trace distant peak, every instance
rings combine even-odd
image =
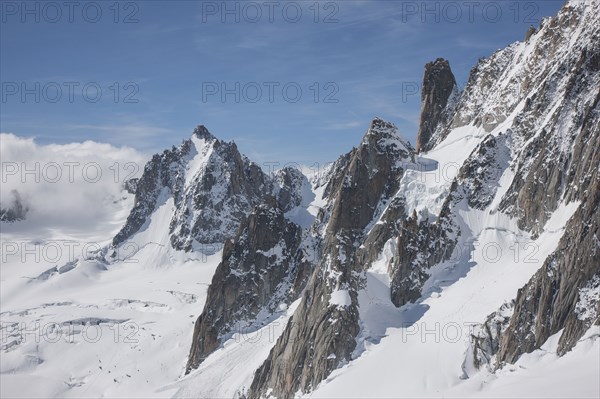
[[[372,121],[368,130],[362,142],[362,145],[372,146],[380,151],[391,146],[391,148],[398,149],[402,149],[411,153],[414,151],[410,143],[404,138],[400,134],[396,125],[379,117],[375,117]]]
[[[193,135],[196,137],[208,140],[212,140],[216,138],[212,135],[204,125],[198,125],[194,130]]]
[[[389,133],[393,134],[397,132],[397,128],[394,124],[376,116],[372,121],[370,125],[368,133],[376,134]]]

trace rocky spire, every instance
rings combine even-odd
[[[234,239],[226,241],[221,262],[217,268],[207,294],[207,298],[204,309],[196,323],[186,373],[198,367],[201,362],[233,334],[252,330],[263,322],[265,318],[276,313],[281,304],[287,305],[297,298],[302,291],[312,267],[301,247],[301,227],[287,220],[275,197],[267,196],[262,204],[255,207],[248,217],[243,220]]]
[[[443,118],[443,112],[448,103],[449,98],[457,86],[455,78],[452,72],[448,61],[442,58],[439,58],[433,62],[426,64],[422,87],[422,103],[419,128],[416,144],[416,148],[417,152],[425,151],[431,148],[430,140],[438,125]]]

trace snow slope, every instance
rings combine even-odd
[[[60,261],[45,255],[59,241],[48,238],[39,245],[39,259],[34,258],[36,253],[7,255],[2,264],[0,299],[1,342],[0,383],[2,397],[170,397],[173,392],[159,391],[162,386],[177,380],[182,375],[191,340],[195,318],[205,299],[206,291],[220,258],[220,251],[210,257],[199,253],[186,255],[170,250],[156,239],[166,232],[164,216],[170,212],[172,204],[166,202],[144,231],[135,238],[141,249],[136,254],[125,248],[119,255],[121,260],[108,264],[90,255],[87,260],[82,260],[80,249],[96,237],[78,237],[79,241],[69,238],[75,257],[62,246]],[[76,266],[67,271],[51,273],[39,278],[44,271],[70,262]],[[124,223],[123,214],[115,214],[114,225]],[[2,242],[15,239],[3,233]],[[106,231],[106,238],[115,231]],[[154,241],[144,242],[151,237]]]
[[[197,369],[174,384],[165,386],[164,390],[177,389],[173,398],[188,398],[192,397],[211,398],[234,398],[250,386],[255,371],[267,356],[300,301],[296,301],[279,317],[264,327],[255,331],[250,330],[243,334],[237,333],[219,349],[214,353]]]
[[[318,398],[359,397],[600,397],[600,329],[594,325],[563,358],[556,355],[560,333],[550,337],[542,347],[493,373],[485,368],[477,370],[465,361],[474,328],[503,305],[506,312],[513,312],[510,303],[558,245],[566,225],[581,202],[559,202],[535,235],[519,228],[517,220],[501,211],[501,203],[516,178],[516,165],[534,162],[523,150],[554,126],[560,155],[571,151],[574,139],[569,134],[574,121],[555,119],[563,98],[551,95],[544,108],[524,115],[536,120],[525,130],[512,132],[529,100],[549,86],[560,92],[567,79],[545,80],[545,76],[569,76],[546,62],[553,57],[533,56],[542,36],[537,32],[525,43],[516,43],[480,63],[481,70],[498,64],[499,76],[480,76],[482,81],[461,97],[461,115],[466,125],[451,129],[432,150],[413,158],[398,159],[404,172],[394,197],[404,200],[406,215],[416,212],[422,220],[436,221],[463,165],[486,138],[505,138],[507,152],[498,153],[499,177],[481,192],[491,200],[481,209],[470,207],[465,197],[452,206],[452,218],[461,231],[452,257],[426,270],[428,277],[418,301],[398,308],[391,302],[389,269],[397,252],[395,236],[388,240],[370,269],[354,273],[366,283],[358,289],[359,331],[351,361],[343,364],[305,396]],[[198,369],[184,376],[195,321],[204,305],[208,285],[221,258],[221,251],[206,256],[192,243],[189,252],[172,250],[170,226],[194,225],[190,221],[205,211],[191,206],[197,198],[196,185],[204,175],[205,166],[215,157],[217,174],[226,183],[230,173],[216,147],[207,146],[207,136],[192,137],[190,155],[170,177],[182,178],[188,208],[183,208],[176,219],[176,196],[163,186],[144,224],[116,248],[109,248],[109,239],[124,222],[131,197],[109,208],[117,210],[98,228],[75,235],[50,230],[32,240],[28,235],[2,232],[2,241],[28,244],[10,251],[3,245],[0,291],[0,392],[3,397],[236,397],[246,392],[255,374],[301,302],[297,301],[258,330],[234,335],[202,363]],[[338,165],[302,182],[299,202],[285,214],[305,229],[306,236],[318,243],[327,225],[326,213],[335,193],[325,193],[331,170],[345,181],[343,156]],[[356,300],[345,287],[332,291],[328,305],[346,309]],[[394,200],[386,197],[365,230],[368,235]],[[229,197],[225,184],[216,184],[205,193],[209,199]],[[592,303],[599,296],[596,282],[580,292],[583,302]],[[578,29],[558,53],[567,56],[582,38]],[[406,149],[410,145],[402,140],[377,142],[383,148]],[[53,258],[43,251],[61,248],[61,254]],[[476,170],[464,180],[480,178],[483,170]],[[76,243],[76,256],[63,250]],[[110,261],[104,256],[107,249],[116,250]],[[581,103],[590,104],[594,93],[590,93]],[[214,213],[222,222],[229,213]],[[591,306],[582,306],[581,312],[594,312]],[[220,223],[223,234],[233,229]],[[343,250],[338,259],[346,261]]]

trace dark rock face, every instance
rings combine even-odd
[[[555,72],[551,74],[535,70],[527,71],[540,80],[535,87],[533,82],[527,82],[531,88],[536,87],[528,96],[523,110],[517,117],[513,126],[513,134],[524,142],[520,152],[516,156],[518,162],[515,168],[516,175],[509,190],[500,205],[500,210],[518,218],[520,228],[539,234],[551,214],[562,200],[582,200],[587,187],[592,184],[590,171],[596,167],[595,159],[588,146],[589,141],[594,140],[598,124],[598,111],[600,96],[592,87],[598,87],[600,76],[596,58],[600,50],[600,29],[595,21],[584,21],[582,15],[570,6],[566,6],[557,17],[545,23],[540,30],[533,55],[553,67]],[[591,40],[578,42],[574,48],[569,48],[569,34],[562,32],[577,25],[582,23],[586,28],[586,35]],[[551,113],[547,111],[553,101],[557,103]],[[573,148],[572,152],[566,149]]]
[[[525,39],[526,43],[531,37],[532,36],[537,32],[536,28],[534,26],[530,26],[527,31],[526,34]]]
[[[500,209],[518,218],[520,228],[538,233],[562,199],[576,200],[584,197],[585,188],[592,184],[590,171],[596,167],[596,160],[589,147],[589,142],[594,141],[597,129],[600,95],[596,94],[590,101],[582,104],[578,99],[586,96],[589,91],[589,85],[593,85],[600,80],[598,72],[591,74],[592,68],[591,58],[584,53],[580,55],[575,63],[580,69],[573,71],[573,77],[564,76],[556,83],[567,85],[568,90],[560,94],[561,104],[552,116],[552,123],[531,138],[521,152],[515,178],[506,196],[503,198]],[[544,93],[543,95],[533,97],[529,105],[534,109],[540,108],[550,95],[558,96],[558,93]],[[562,119],[569,122],[568,134],[563,136],[561,124]],[[516,132],[528,128],[526,124],[516,126]],[[573,147],[574,151],[570,153],[563,149]],[[600,45],[596,45],[595,52],[600,51]]]
[[[522,44],[514,44],[477,63],[462,94],[457,98],[456,84],[447,62],[441,59],[427,65],[424,79],[423,104],[417,151],[427,151],[446,138],[452,129],[472,124],[478,144],[463,163],[437,216],[407,215],[407,201],[398,192],[406,164],[415,163],[415,150],[397,135],[395,126],[376,117],[359,146],[337,160],[314,185],[323,189],[326,202],[304,237],[299,227],[286,220],[283,213],[302,203],[303,177],[294,169],[278,171],[272,180],[243,169],[239,174],[259,183],[244,188],[240,181],[229,193],[244,193],[260,203],[246,220],[241,212],[233,215],[243,221],[234,240],[226,242],[222,260],[213,279],[204,311],[197,322],[187,370],[192,370],[239,328],[254,329],[277,313],[278,306],[300,298],[297,309],[256,374],[247,395],[250,399],[269,395],[286,398],[315,389],[331,372],[357,356],[357,336],[360,331],[359,292],[365,288],[366,271],[390,240],[395,239],[393,258],[388,265],[391,300],[397,307],[420,299],[432,267],[448,260],[470,232],[462,231],[459,211],[475,210],[505,213],[518,219],[519,227],[535,236],[543,231],[546,221],[561,204],[578,201],[580,206],[568,222],[558,248],[517,295],[516,299],[490,315],[473,333],[463,369],[467,377],[472,367],[493,369],[539,347],[552,335],[563,330],[559,344],[559,355],[569,350],[593,323],[600,324],[600,216],[600,150],[600,98],[599,25],[587,21],[586,40],[576,41],[560,29],[572,30],[582,20],[578,10],[567,4],[555,20],[545,20],[536,35],[528,34],[528,49],[524,53]],[[196,208],[182,208],[176,226],[184,225],[197,209],[238,209],[234,206],[220,208],[210,198]],[[491,210],[501,176],[510,168],[512,183]],[[247,165],[243,159],[223,156],[232,165]],[[315,266],[306,260],[307,247],[314,249]],[[190,229],[177,235],[183,237],[199,237]],[[208,183],[202,190],[209,191],[222,186]],[[188,249],[188,240],[180,247]]]
[[[452,72],[448,61],[439,57],[436,61],[426,64],[422,88],[422,105],[419,128],[416,143],[416,148],[417,152],[427,151],[432,148],[430,141],[432,136],[439,124],[444,122],[447,115],[444,111],[452,94],[457,90],[456,80]]]
[[[0,208],[0,222],[12,223],[24,220],[29,210],[29,208],[24,202],[19,192],[13,189],[10,193],[10,200]]]
[[[501,134],[497,137],[490,135],[486,136],[465,162],[462,167],[458,175],[458,181],[464,186],[465,192],[468,198],[468,204],[471,208],[483,210],[489,206],[496,194],[500,177],[508,167],[511,159],[511,151],[507,143],[510,139],[510,133],[508,134]]]
[[[257,370],[249,392],[249,398],[263,397],[270,388],[276,397],[286,398],[293,397],[294,392],[299,390],[307,392],[314,388],[334,370],[350,359],[356,344],[355,338],[359,331],[357,301],[355,294],[356,288],[352,286],[353,277],[350,271],[344,272],[335,280],[336,286],[350,297],[348,306],[331,305],[331,289],[326,285],[333,282],[330,273],[318,271],[310,280],[299,307],[290,321],[262,366]]]
[[[275,189],[278,206],[286,212],[293,208],[301,205],[302,199],[302,193],[303,185],[308,183],[307,179],[300,170],[290,167],[285,167],[275,173],[274,179],[275,181]]]
[[[495,367],[493,361],[493,357],[497,352],[500,346],[500,338],[507,328],[514,309],[514,302],[512,303],[506,303],[497,311],[488,316],[483,324],[474,327],[470,337],[470,341],[463,367],[464,376],[468,378],[473,365],[475,371],[485,366],[489,371],[493,371]]]
[[[209,156],[203,171],[195,176],[176,199],[177,210],[171,221],[170,229],[171,233],[171,243],[173,248],[188,251],[192,249],[194,243],[207,244],[223,242],[234,234],[243,218],[272,191],[272,182],[259,166],[250,161],[239,153],[235,143],[227,143],[216,139],[212,144],[212,151]]]
[[[307,392],[314,388],[334,370],[351,359],[356,346],[356,337],[359,331],[358,292],[364,284],[363,269],[369,266],[358,261],[373,258],[373,254],[356,252],[366,238],[366,229],[376,214],[382,202],[387,202],[398,189],[399,179],[402,175],[404,162],[414,162],[414,151],[408,143],[398,136],[395,126],[376,117],[360,146],[350,153],[349,158],[344,157],[336,164],[343,169],[334,169],[331,173],[332,180],[328,184],[330,203],[326,211],[329,215],[318,219],[317,223],[326,223],[319,265],[311,277],[298,308],[263,364],[257,371],[249,392],[249,397],[256,398],[263,396],[268,392],[278,397],[291,397],[298,391]]]
[[[585,4],[574,3],[564,6],[556,18],[544,22],[536,39],[535,56],[545,60],[547,65],[554,65],[554,73],[543,75],[534,70],[532,74],[538,73],[537,90],[530,93],[523,110],[516,118],[512,128],[514,137],[520,137],[523,142],[515,156],[518,161],[514,163],[515,178],[500,204],[500,210],[518,218],[519,227],[532,233],[534,237],[542,232],[547,221],[560,204],[578,200],[580,205],[568,222],[557,249],[544,262],[541,268],[517,294],[512,315],[495,338],[497,344],[487,347],[486,357],[496,354],[496,369],[506,363],[513,363],[523,354],[536,350],[551,336],[563,330],[559,340],[558,354],[562,355],[572,348],[592,324],[599,324],[600,306],[599,293],[600,285],[600,231],[600,179],[598,166],[600,162],[600,94],[597,89],[600,79],[597,56],[600,52],[600,29],[596,20],[583,20],[594,16],[580,13]],[[572,48],[568,47],[569,35],[560,32],[564,29],[572,30],[577,24],[584,24],[586,40],[579,42]],[[552,100],[557,101],[552,113],[545,112]],[[527,84],[534,86],[532,78]]]
[[[191,139],[184,141],[181,146],[156,155],[148,162],[137,184],[135,203],[125,225],[113,240],[114,247],[124,242],[141,229],[152,213],[168,199],[172,198],[176,209],[169,227],[172,248],[189,251],[196,245],[220,243],[233,236],[243,218],[273,190],[272,182],[259,166],[253,163],[239,153],[235,144],[221,141],[212,136],[204,126],[197,126]]]
[[[325,170],[322,175],[313,177],[313,189],[319,190],[323,190],[323,198],[325,201],[325,206],[319,210],[314,222],[310,229],[310,233],[315,237],[322,237],[325,233],[325,231],[332,213],[331,212],[333,205],[332,199],[336,194],[335,190],[341,186],[347,168],[356,149],[353,150],[341,156]],[[319,239],[318,242],[323,241]]]
[[[187,368],[187,373],[198,367],[201,362],[235,332],[245,333],[261,327],[281,306],[286,307],[299,296],[307,281],[311,268],[311,264],[307,255],[301,245],[302,237],[301,228],[285,219],[283,211],[277,204],[275,198],[270,197],[265,203],[255,207],[251,214],[243,221],[235,238],[226,242],[223,252],[223,258],[216,271],[209,289],[204,309],[196,323]],[[260,313],[262,319],[257,319]]]
[[[597,167],[592,174],[593,184],[587,188],[589,192],[586,200],[571,218],[557,250],[545,261],[543,266],[519,292],[517,296],[514,314],[506,331],[502,336],[497,357],[498,366],[505,362],[513,363],[524,353],[531,352],[539,347],[552,335],[564,328],[559,340],[558,354],[562,355],[572,349],[577,342],[592,324],[600,324],[600,301],[598,297],[600,286],[600,217],[600,178]],[[595,143],[600,145],[597,133]]]
[[[318,187],[325,184],[324,197],[329,198],[336,193],[334,193],[335,188],[339,187],[344,176],[346,168],[350,162],[355,149],[339,157],[331,166],[320,181],[316,183],[315,187]]]
[[[328,225],[328,232],[333,233],[341,229],[359,230],[362,234],[362,229],[371,221],[380,200],[391,196],[397,191],[399,183],[397,178],[403,174],[403,162],[414,161],[414,150],[410,144],[396,137],[396,127],[380,119],[375,119],[372,123],[360,146],[356,149],[345,173],[344,179],[335,187],[334,192],[339,192],[333,206],[331,219]]]
[[[429,277],[428,271],[433,266],[451,258],[457,245],[461,232],[456,220],[455,209],[463,203],[475,209],[485,209],[494,198],[500,177],[509,164],[511,150],[506,146],[509,139],[507,134],[496,137],[489,135],[484,138],[462,165],[436,220],[432,222],[427,218],[419,218],[415,211],[409,218],[404,217],[396,230],[396,251],[393,263],[389,265],[391,300],[398,307],[408,303],[417,301],[421,296],[423,286]]]
[[[452,211],[456,201],[452,193],[458,191],[458,185],[454,183],[437,220],[433,224],[426,220],[419,221],[418,215],[415,213],[403,222],[396,240],[396,252],[393,263],[389,267],[388,273],[390,277],[391,300],[398,307],[410,302],[414,302],[421,297],[422,287],[429,277],[428,270],[434,265],[451,257],[457,242],[460,231],[454,220]]]
[[[182,177],[185,171],[185,165],[184,158],[190,154],[192,147],[191,140],[186,140],[179,148],[174,147],[170,150],[166,150],[161,154],[155,154],[152,158],[145,166],[144,171],[137,184],[134,206],[128,217],[125,225],[117,235],[113,238],[113,245],[116,246],[124,242],[139,230],[146,221],[149,216],[155,211],[160,204],[158,203],[159,197],[164,190],[169,196],[179,192],[183,184]]]
[[[131,178],[124,182],[123,187],[124,190],[126,191],[130,194],[135,195],[137,188],[139,180],[139,178]]]
[[[389,203],[378,222],[374,224],[359,248],[356,253],[356,262],[361,265],[366,269],[377,259],[387,242],[392,238],[399,235],[406,222],[407,217],[405,208],[407,208],[403,197],[394,197]]]
[[[421,254],[430,252],[428,248],[430,236],[434,236],[434,225],[430,224],[426,221],[418,222],[416,214],[413,214],[409,219],[404,222],[397,238],[397,248],[393,263],[389,267],[391,298],[393,303],[398,307],[410,302],[414,302],[421,297],[421,289],[428,277],[427,271],[430,267],[429,262],[429,257],[422,257]]]

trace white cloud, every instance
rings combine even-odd
[[[63,234],[69,236],[91,235],[96,234],[100,237],[118,230],[127,214],[127,210],[132,204],[132,196],[124,195],[123,184],[126,179],[140,176],[147,157],[134,149],[90,141],[78,143],[40,145],[32,138],[24,138],[8,133],[0,133],[1,180],[0,207],[5,208],[15,201],[14,190],[18,192],[24,205],[28,210],[24,221],[10,224],[2,223],[2,233],[20,233],[32,239],[45,237],[49,235]]]
[[[334,122],[330,123],[325,126],[325,129],[330,130],[342,130],[360,127],[360,126],[365,124],[364,122],[358,121],[351,121],[347,122]]]

